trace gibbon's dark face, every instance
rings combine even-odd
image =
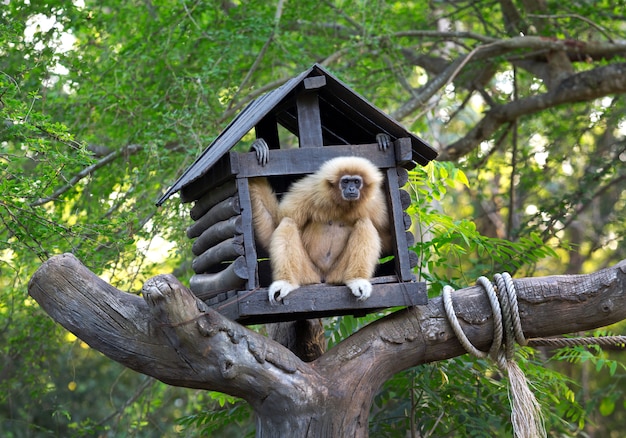
[[[343,199],[347,201],[354,201],[359,200],[361,194],[361,190],[363,186],[363,180],[361,176],[357,175],[345,175],[341,177],[339,184],[342,196]]]

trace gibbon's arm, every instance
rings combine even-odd
[[[300,230],[310,220],[315,212],[320,212],[324,211],[328,212],[323,205],[320,205],[320,192],[318,178],[316,174],[312,174],[304,177],[292,184],[287,193],[284,194],[279,206],[279,215],[281,219],[287,217],[292,219]]]
[[[249,181],[249,189],[252,207],[253,222],[256,239],[264,249],[269,250],[272,235],[280,220],[278,213],[279,208],[277,198],[267,179],[262,177],[257,178],[251,178]],[[266,142],[261,138],[257,138],[252,144],[250,150],[255,152],[258,163],[262,166],[266,165],[269,159],[269,148]]]

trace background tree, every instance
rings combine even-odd
[[[206,414],[206,409],[232,408],[247,425],[246,410],[228,396],[169,388],[122,369],[58,328],[25,294],[27,280],[43,259],[68,250],[117,288],[136,291],[154,273],[173,272],[183,280],[187,279],[190,249],[182,231],[189,221],[185,209],[174,200],[157,212],[153,201],[249,100],[318,62],[441,150],[441,159],[454,161],[471,183],[452,185],[464,178],[447,162],[415,175],[415,211],[430,239],[417,247],[427,257],[420,272],[437,295],[444,280],[461,287],[482,274],[507,269],[522,275],[589,272],[625,258],[623,241],[625,226],[625,30],[624,2],[490,1],[434,1],[427,3],[314,1],[284,2],[111,1],[107,3],[54,0],[47,3],[10,0],[0,12],[0,284],[0,429],[9,436],[77,433],[106,429],[112,433],[165,436],[186,425],[190,431],[224,426],[219,410]],[[396,376],[379,395],[379,408],[372,412],[371,429],[383,435],[409,429],[443,435],[463,425],[478,433],[484,421],[497,430],[507,419],[505,396],[491,368],[481,362],[464,358],[413,369]],[[577,350],[531,356],[525,365],[541,387],[552,428],[574,436],[581,429],[601,436],[624,422],[621,370],[604,351]],[[333,344],[369,320],[346,318],[327,321],[328,336]],[[433,404],[451,413],[449,421],[433,417]],[[547,243],[557,257],[545,257]]]

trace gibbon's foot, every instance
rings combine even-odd
[[[290,292],[300,287],[284,280],[278,280],[273,282],[270,286],[268,290],[269,300],[271,304],[277,304],[278,301],[282,301]]]
[[[269,147],[265,141],[265,140],[261,138],[256,138],[253,142],[251,146],[251,151],[255,152],[258,163],[262,166],[264,166],[268,163],[269,159]]]
[[[384,133],[380,133],[376,135],[376,140],[378,144],[379,150],[384,151],[386,151],[390,145],[391,144],[391,140],[389,135]]]
[[[372,289],[371,283],[366,279],[360,278],[347,281],[346,284],[350,289],[353,295],[356,296],[358,301],[364,301],[370,297]]]

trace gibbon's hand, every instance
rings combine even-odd
[[[372,289],[372,285],[367,279],[361,278],[350,280],[345,283],[350,289],[353,295],[356,296],[358,301],[364,301],[370,297]]]
[[[264,139],[260,138],[254,140],[251,146],[251,151],[253,150],[256,154],[257,161],[261,166],[265,166],[269,160],[269,148],[267,144]]]
[[[292,291],[299,287],[284,280],[278,280],[273,282],[270,286],[268,290],[269,300],[272,305],[277,304],[277,301],[281,301]]]
[[[384,151],[386,151],[390,145],[391,144],[391,140],[389,135],[384,133],[380,133],[376,135],[376,140],[378,144],[379,150]]]

